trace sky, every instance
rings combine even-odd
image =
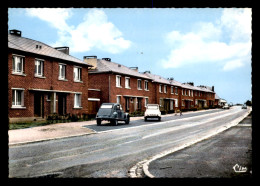
[[[173,78],[180,83],[193,82],[195,86],[203,85],[210,86],[214,86],[215,91],[219,97],[225,99],[229,103],[242,103],[252,99],[252,81],[251,76],[252,68],[251,64],[252,32],[252,9],[248,8],[8,8],[8,29],[17,29],[23,32],[21,36],[39,41],[54,47],[68,46],[70,50],[70,55],[83,60],[83,56],[91,56],[95,55],[98,59],[105,58],[111,58],[111,61],[130,67],[138,67],[139,72],[149,71],[154,74],[159,75],[165,78]]]

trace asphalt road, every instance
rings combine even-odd
[[[128,170],[138,162],[176,146],[191,142],[199,137],[208,135],[210,132],[218,130],[226,125],[246,112],[240,108],[232,107],[232,109],[223,111],[218,109],[216,110],[186,114],[182,116],[176,116],[169,118],[165,116],[161,122],[153,121],[149,122],[137,121],[130,122],[130,125],[121,124],[117,126],[111,126],[108,124],[98,127],[96,125],[90,126],[85,126],[98,131],[98,133],[84,136],[42,142],[11,147],[9,149],[9,177],[89,177],[93,178],[114,177],[119,178],[124,177],[128,177]]]

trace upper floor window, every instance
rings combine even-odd
[[[130,88],[130,78],[129,77],[125,77],[125,88]]]
[[[162,85],[160,83],[159,88],[159,92],[162,93]]]
[[[59,64],[59,79],[64,80],[66,79],[66,65],[64,64]]]
[[[141,80],[139,78],[137,81],[137,86],[138,90],[141,90],[142,89]]]
[[[12,73],[19,74],[24,74],[24,56],[13,55],[12,58]]]
[[[82,73],[82,68],[80,67],[74,67],[74,81],[78,82],[82,80],[81,76],[82,77],[81,75]]]
[[[164,85],[164,93],[167,93],[167,85]]]
[[[43,76],[43,64],[44,64],[43,60],[36,59],[35,62],[35,76]]]
[[[171,86],[171,94],[175,93],[174,92],[174,88],[175,87]]]
[[[178,94],[178,87],[175,87],[175,94]]]
[[[116,87],[121,87],[121,76],[120,75],[116,75]]]
[[[146,79],[144,82],[144,88],[145,90],[149,90],[148,87],[148,81]]]

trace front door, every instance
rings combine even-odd
[[[58,114],[61,115],[65,115],[66,113],[66,94],[64,94],[60,93],[59,95],[58,93]]]
[[[44,117],[44,95],[42,93],[36,92],[34,95],[34,116],[37,117]]]

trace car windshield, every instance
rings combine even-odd
[[[147,106],[147,109],[154,109],[154,110],[158,109],[158,106],[156,105],[151,105]]]

